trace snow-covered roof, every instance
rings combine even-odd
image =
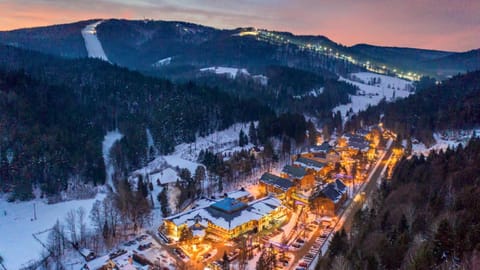
[[[347,140],[347,141],[350,148],[359,149],[357,150],[365,151],[369,149],[370,145],[370,143],[364,138],[366,137],[356,134],[352,134],[348,133],[342,136]]]
[[[193,226],[197,220],[203,226],[207,227],[208,223],[209,222],[227,230],[231,230],[238,226],[253,220],[259,220],[273,211],[282,205],[279,199],[272,197],[266,197],[250,203],[243,208],[230,212],[226,212],[216,207],[212,207],[213,205],[207,207],[195,209],[166,218],[168,220],[172,222],[177,226],[185,224],[189,227]]]
[[[239,190],[227,193],[227,197],[235,199],[246,198],[251,197],[252,195],[252,194],[244,189],[239,189]]]
[[[79,252],[82,256],[86,257],[93,253],[90,249],[85,248],[81,248],[80,247]]]
[[[282,172],[294,178],[303,178],[307,173],[306,169],[304,167],[300,166],[285,165],[282,171]]]
[[[176,182],[178,178],[178,174],[177,173],[174,169],[170,168],[167,168],[160,172],[152,174],[149,176],[151,181],[155,183],[158,180],[160,180],[160,183],[163,184],[174,183]]]
[[[261,182],[268,185],[273,186],[280,189],[284,191],[286,191],[295,185],[294,184],[294,183],[288,179],[280,177],[276,175],[266,172],[268,173],[265,173],[261,176],[260,181]]]
[[[244,203],[235,199],[228,197],[227,197],[223,199],[210,205],[210,207],[212,207],[216,209],[227,213],[231,213],[236,212],[248,206]]]
[[[321,152],[326,153],[333,148],[328,142],[323,142],[322,144],[318,146],[319,145],[312,146],[310,149],[311,152]]]
[[[328,198],[334,202],[334,203],[338,203],[342,197],[347,191],[346,185],[340,180],[338,179],[337,178],[334,182],[330,183],[323,188],[320,195]]]
[[[325,164],[317,160],[311,158],[303,157],[299,157],[294,163],[295,165],[299,165],[310,169],[318,170],[322,169],[325,165]]]

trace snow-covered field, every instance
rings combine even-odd
[[[480,133],[480,129],[475,130],[445,131],[444,132],[434,133],[434,138],[436,142],[435,144],[429,147],[425,146],[425,144],[421,143],[416,143],[412,144],[412,154],[418,155],[422,154],[427,157],[431,150],[437,151],[444,150],[450,147],[451,148],[456,148],[461,143],[464,147],[472,137],[475,132],[477,137]],[[406,140],[403,141],[403,146],[406,147]]]
[[[256,75],[251,75],[246,68],[241,68],[225,67],[219,66],[216,66],[212,67],[208,67],[200,69],[201,72],[210,72],[214,73],[218,75],[227,75],[229,78],[234,79],[240,74],[244,76],[248,76],[250,77],[256,82],[262,85],[266,86],[268,83],[268,79],[269,78],[264,75],[260,74]]]
[[[86,26],[81,32],[84,39],[86,48],[88,53],[88,57],[94,58],[98,58],[108,62],[109,61],[98,38],[96,34],[96,27],[102,23],[104,21],[99,21],[92,24]]]
[[[67,212],[83,207],[88,215],[95,200],[103,200],[105,194],[98,194],[95,198],[84,200],[76,200],[53,204],[48,204],[39,199],[26,202],[19,202],[11,203],[7,202],[6,195],[0,196],[0,233],[1,237],[0,244],[0,254],[4,259],[4,263],[7,269],[19,269],[28,262],[40,259],[41,255],[44,250],[43,245],[33,237],[33,234],[38,234],[38,238],[43,241],[48,238],[48,232],[57,220],[64,222]],[[34,220],[34,206],[36,209],[36,220]],[[87,222],[87,226],[92,225]]]
[[[151,236],[144,234],[144,239],[138,238],[127,241],[123,244],[118,246],[118,248],[125,250],[126,253],[112,259],[117,266],[121,269],[147,269],[148,267],[143,266],[133,261],[131,263],[129,259],[135,254],[139,255],[153,263],[157,263],[163,267],[162,269],[178,269],[175,258],[163,247],[158,243]],[[88,262],[89,269],[98,269],[108,262],[110,258],[108,254],[107,254]],[[79,270],[83,268],[83,263],[81,263],[72,265],[72,269]],[[150,247],[143,250],[138,249],[140,245],[150,245]]]
[[[342,77],[338,80],[349,83],[356,86],[360,89],[357,93],[357,95],[351,95],[351,103],[337,106],[332,111],[334,112],[341,111],[342,119],[347,120],[346,116],[348,111],[352,110],[354,114],[366,109],[370,106],[376,105],[385,97],[388,102],[398,98],[404,98],[410,95],[413,88],[412,82],[402,79],[394,77],[367,72],[351,73],[348,79]],[[375,78],[375,82],[373,82],[373,78]]]
[[[242,128],[245,133],[248,133],[249,123],[237,123],[227,129],[213,133],[205,137],[198,137],[194,143],[184,143],[176,146],[175,150],[172,154],[160,156],[155,159],[145,167],[134,172],[134,174],[148,174],[158,172],[168,167],[188,168],[192,174],[194,173],[196,168],[201,165],[197,160],[200,151],[208,149],[216,153],[220,152],[226,154],[230,152],[239,151],[243,149],[249,149],[254,146],[250,144],[243,147],[239,147],[238,144],[239,133]]]
[[[204,68],[200,69],[200,71],[205,72],[213,72],[216,74],[227,74],[230,78],[235,79],[238,73],[239,74],[250,75],[248,71],[245,69],[241,69],[229,67],[206,67],[208,68]]]

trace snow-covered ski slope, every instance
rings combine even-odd
[[[109,61],[98,38],[96,34],[96,27],[102,23],[104,21],[99,21],[92,24],[86,26],[81,32],[84,39],[86,48],[88,53],[88,57],[93,58],[97,58],[108,62]]]
[[[399,78],[368,72],[360,72],[358,73],[352,73],[346,78],[342,77],[338,80],[346,82],[358,87],[360,89],[355,95],[351,95],[351,103],[340,105],[336,107],[332,110],[335,114],[337,111],[341,112],[342,119],[347,120],[346,115],[351,109],[355,114],[366,109],[370,106],[377,105],[384,97],[388,102],[398,98],[404,98],[410,95],[414,88],[412,82]]]

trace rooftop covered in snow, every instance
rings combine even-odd
[[[266,172],[268,173],[265,173],[261,176],[260,181],[261,182],[268,185],[273,186],[280,189],[284,191],[286,191],[295,185],[294,184],[294,183],[288,179],[280,177],[276,175]]]

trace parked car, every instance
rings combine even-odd
[[[182,259],[185,259],[186,257],[184,253],[179,249],[175,248],[174,250],[173,248],[173,251],[176,255]]]
[[[293,244],[291,246],[298,249],[301,248],[302,245],[297,243]]]
[[[122,255],[126,253],[127,253],[127,251],[123,249],[119,249],[109,254],[109,258],[112,259],[113,259]]]
[[[138,248],[139,251],[141,251],[151,248],[152,244],[152,242],[150,242],[148,243],[139,245]]]
[[[135,240],[132,240],[127,242],[126,241],[125,246],[131,246],[137,243]]]
[[[305,267],[308,267],[308,264],[305,262],[301,262],[300,261],[299,266],[307,268]]]

